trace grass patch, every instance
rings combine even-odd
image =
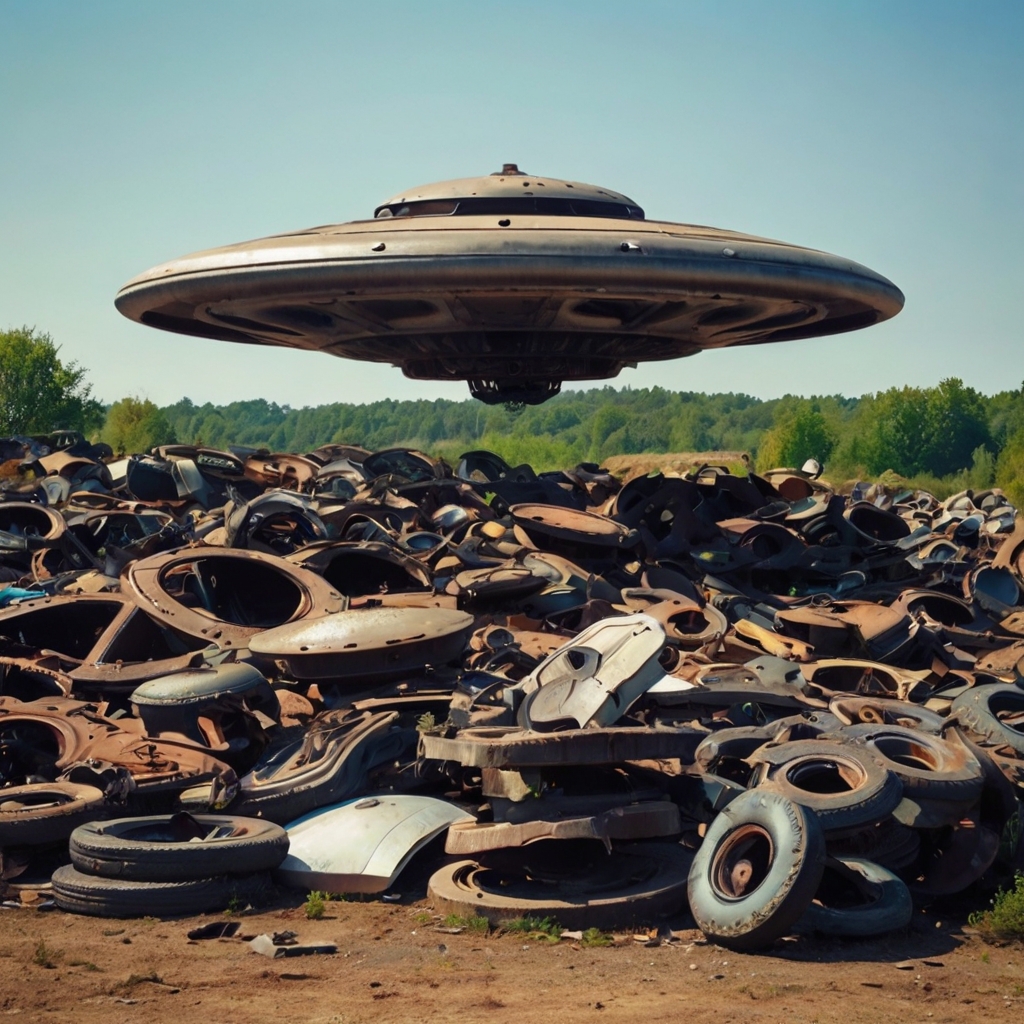
[[[428,925],[433,919],[433,915],[426,911],[422,911],[415,914],[413,918],[414,922],[419,925]]]
[[[490,929],[489,921],[485,918],[480,916],[466,917],[454,914],[450,914],[442,919],[443,926],[449,928],[464,928],[469,931],[477,933],[485,933]]]
[[[560,942],[562,927],[550,917],[539,918],[528,916],[518,919],[502,922],[502,928],[507,932],[520,935],[526,938],[551,942]]]
[[[613,939],[609,934],[602,932],[596,928],[589,928],[584,931],[580,942],[581,946],[588,948],[594,948],[605,947],[613,945]]]
[[[1019,873],[1015,876],[1013,888],[1001,889],[993,898],[989,909],[972,913],[968,920],[970,925],[978,929],[979,933],[986,939],[1007,940],[1017,940],[1024,939],[1024,874]],[[987,962],[987,953],[982,955],[982,960]]]
[[[38,942],[32,957],[32,963],[42,968],[53,969],[56,967],[57,963],[63,956],[62,952],[50,947],[41,937]]]

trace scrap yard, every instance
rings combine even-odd
[[[0,1018],[65,1024],[417,1024],[429,1022],[798,1024],[1006,1024],[1024,1011],[1024,387],[1020,356],[1021,192],[1024,8],[1012,5],[714,3],[492,5],[440,2],[0,2],[0,393]]]
[[[885,975],[855,984],[920,1000],[957,987],[947,962],[992,963],[968,916],[1019,864],[1024,566],[1024,523],[1000,491],[935,497],[865,485],[839,495],[814,465],[739,476],[712,465],[621,480],[593,463],[541,474],[478,450],[451,466],[422,452],[331,445],[303,455],[174,446],[120,460],[75,435],[6,442],[6,467],[26,482],[0,506],[7,605],[0,613],[4,957],[85,987],[100,1008],[192,994],[230,1005],[239,977],[255,972],[260,993],[281,980],[367,975],[367,1005],[422,984],[426,1002],[481,998],[510,966],[542,961],[544,973],[598,963],[615,978],[635,971],[670,1010],[692,982],[812,1010],[804,968],[853,959],[885,963]],[[1013,956],[993,948],[1007,966],[990,994],[1015,999]],[[597,989],[560,975],[550,983],[586,1006]],[[16,983],[6,998],[13,1009],[46,1005],[42,993],[25,1003]],[[630,1012],[619,981],[602,1006]],[[222,957],[243,974],[214,981]]]

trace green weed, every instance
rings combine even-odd
[[[505,931],[536,940],[552,942],[559,942],[562,929],[558,923],[549,917],[539,918],[527,916],[518,919],[502,922],[502,927]]]
[[[612,946],[613,942],[612,937],[596,928],[589,928],[584,931],[580,943],[583,947],[592,948]]]
[[[475,933],[484,933],[488,931],[490,926],[489,921],[485,918],[480,916],[466,917],[454,914],[448,914],[442,921],[443,926],[449,928],[463,928]]]
[[[38,942],[32,958],[32,963],[37,966],[49,969],[55,969],[57,961],[61,959],[63,955],[60,951],[48,946],[41,937]]]
[[[1024,939],[1024,874],[1019,873],[1015,876],[1013,888],[1001,889],[991,901],[990,909],[974,912],[969,917],[969,924],[977,928],[983,937],[1002,940]],[[983,962],[987,962],[988,954],[982,953]]]
[[[306,918],[310,920],[319,920],[323,918],[326,910],[326,904],[328,900],[328,894],[320,891],[312,891],[308,894],[304,909]]]

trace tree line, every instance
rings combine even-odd
[[[1024,506],[1024,387],[987,396],[951,376],[935,386],[894,388],[858,397],[789,395],[769,401],[738,393],[677,392],[661,388],[604,387],[562,393],[541,406],[517,410],[466,400],[381,401],[361,404],[341,402],[296,409],[264,399],[198,405],[186,397],[164,408],[133,395],[104,406],[93,398],[82,367],[62,363],[50,336],[24,328],[0,333],[0,432],[28,434],[63,428],[79,429],[123,452],[145,451],[159,444],[178,442],[221,448],[237,445],[303,452],[331,442],[362,444],[373,450],[400,445],[417,448],[451,459],[474,447],[494,450],[512,464],[527,462],[541,470],[603,460],[615,454],[723,451],[748,452],[759,468],[799,465],[809,457],[825,463],[829,479],[898,477],[941,493],[1000,484]]]

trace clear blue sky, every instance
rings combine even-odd
[[[293,405],[468,394],[463,386],[407,381],[398,370],[315,355],[179,337],[132,324],[115,312],[112,299],[125,280],[159,262],[200,249],[308,226],[369,216],[377,202],[412,184],[490,172],[509,160],[534,173],[594,182],[628,193],[654,217],[747,231],[839,253],[889,276],[907,295],[905,311],[888,324],[841,337],[703,355],[622,373],[616,383],[687,390],[741,390],[767,398],[788,392],[854,394],[957,375],[984,392],[1019,386],[1024,376],[1021,336],[1024,212],[1024,4],[1017,2],[652,2],[517,2],[158,0],[0,0],[0,327],[35,324],[87,369],[97,395],[108,401],[133,392],[165,404],[186,395],[198,402],[260,397]]]

